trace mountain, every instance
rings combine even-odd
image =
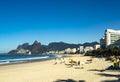
[[[21,48],[30,50],[31,49],[31,45],[30,47],[29,43],[25,43],[23,44],[18,46],[17,49],[21,49]]]
[[[83,47],[89,46],[93,46],[100,43],[96,42],[89,43],[79,44],[72,44],[61,42],[53,42],[49,43],[46,47],[46,45],[42,45],[40,42],[36,41],[33,41],[35,42],[31,45],[28,43],[23,43],[23,44],[18,46],[17,49],[13,50],[10,51],[9,54],[15,54],[19,52],[20,52],[21,49],[24,50],[30,51],[32,55],[33,54],[39,54],[44,53],[48,51],[60,51],[64,50],[68,48],[79,48],[79,46],[85,46]]]
[[[41,43],[37,41],[36,41],[31,45],[28,44],[30,43],[25,43],[21,45],[20,45],[16,48],[18,49],[12,50],[9,52],[7,53],[11,54],[15,54],[18,53],[21,49],[28,50],[32,53],[30,54],[38,54],[47,52],[47,46],[43,45],[41,45]]]
[[[89,43],[87,42],[83,44],[84,47],[89,46],[95,47],[93,46],[100,43],[97,42],[93,42]]]
[[[38,54],[42,51],[40,51],[41,47],[42,46],[40,42],[36,41],[31,45],[30,51],[34,54]]]
[[[54,51],[58,51],[56,50],[60,51],[64,50],[68,48],[78,48],[80,46],[77,44],[70,44],[62,42],[53,42],[49,44],[48,47],[49,51],[53,50]]]

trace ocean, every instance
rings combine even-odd
[[[20,63],[31,62],[36,61],[45,60],[52,59],[60,57],[59,55],[50,54],[46,54],[34,55],[12,55],[6,54],[8,55],[0,54],[0,65],[14,64]]]

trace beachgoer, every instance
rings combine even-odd
[[[73,67],[73,60],[72,58],[69,62],[71,63],[71,67]]]
[[[55,63],[53,64],[57,64],[57,59],[55,57]]]
[[[119,62],[119,69],[120,67],[120,57],[119,60],[118,64]]]
[[[113,65],[115,69],[117,66],[117,59],[115,58],[113,62]]]
[[[78,61],[78,66],[80,66],[80,61]]]
[[[62,62],[63,63],[65,63],[64,56]]]
[[[81,62],[81,66],[83,67],[81,67],[83,70],[84,66],[83,68],[84,62]]]
[[[117,58],[117,60],[116,67],[119,68],[119,58]]]

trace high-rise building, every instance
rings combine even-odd
[[[106,48],[107,47],[112,44],[113,44],[120,39],[120,30],[106,29],[108,30],[105,30],[104,38],[102,38],[100,42],[102,43],[100,44],[105,44]]]
[[[80,49],[80,53],[83,53],[84,51],[84,46],[80,46],[79,51]]]
[[[100,46],[101,48],[105,48],[106,46],[105,36],[104,38],[103,36],[100,40]]]

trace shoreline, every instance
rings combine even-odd
[[[0,61],[3,61],[3,65],[1,62],[0,66],[9,65],[18,64],[27,63],[38,62],[50,60],[57,58],[63,57],[62,56],[54,54],[53,53],[54,57],[44,58],[42,60],[41,56],[40,59],[34,59],[35,57],[31,57],[31,60],[30,58],[26,58],[26,61],[25,58],[19,58],[21,59],[17,58],[19,59],[12,59],[14,60],[10,59],[6,60],[8,59],[2,60]],[[52,54],[48,54],[46,55],[50,55]],[[43,54],[43,56],[44,56],[44,55]],[[5,62],[5,63],[4,64],[4,62]],[[9,63],[6,63],[7,62]],[[32,59],[32,58],[33,58],[33,59]]]
[[[29,63],[40,62],[45,61],[52,60],[60,58],[65,58],[77,55],[79,54],[52,54],[56,56],[55,57],[43,59],[39,59],[31,60],[27,60],[24,62],[13,63],[5,64],[0,64],[0,66],[12,65],[16,64],[20,64]],[[48,53],[47,55],[49,55]],[[50,53],[50,55],[51,55],[51,54]]]
[[[81,54],[58,54],[59,55],[58,56],[54,58],[44,59],[32,60],[26,62],[16,63],[3,64],[0,65],[0,68],[2,66],[6,66],[11,65],[9,66],[14,65],[25,64],[30,63],[34,63],[48,61],[53,60],[61,58],[65,58],[78,57],[76,56],[81,57],[91,57],[89,56],[84,56]],[[58,55],[56,54],[54,54],[54,55]]]
[[[52,60],[55,58],[52,59],[48,59],[42,60],[36,60],[30,61],[19,63],[13,63],[0,65],[0,68],[2,66],[15,65],[24,64],[31,63],[42,62]]]

